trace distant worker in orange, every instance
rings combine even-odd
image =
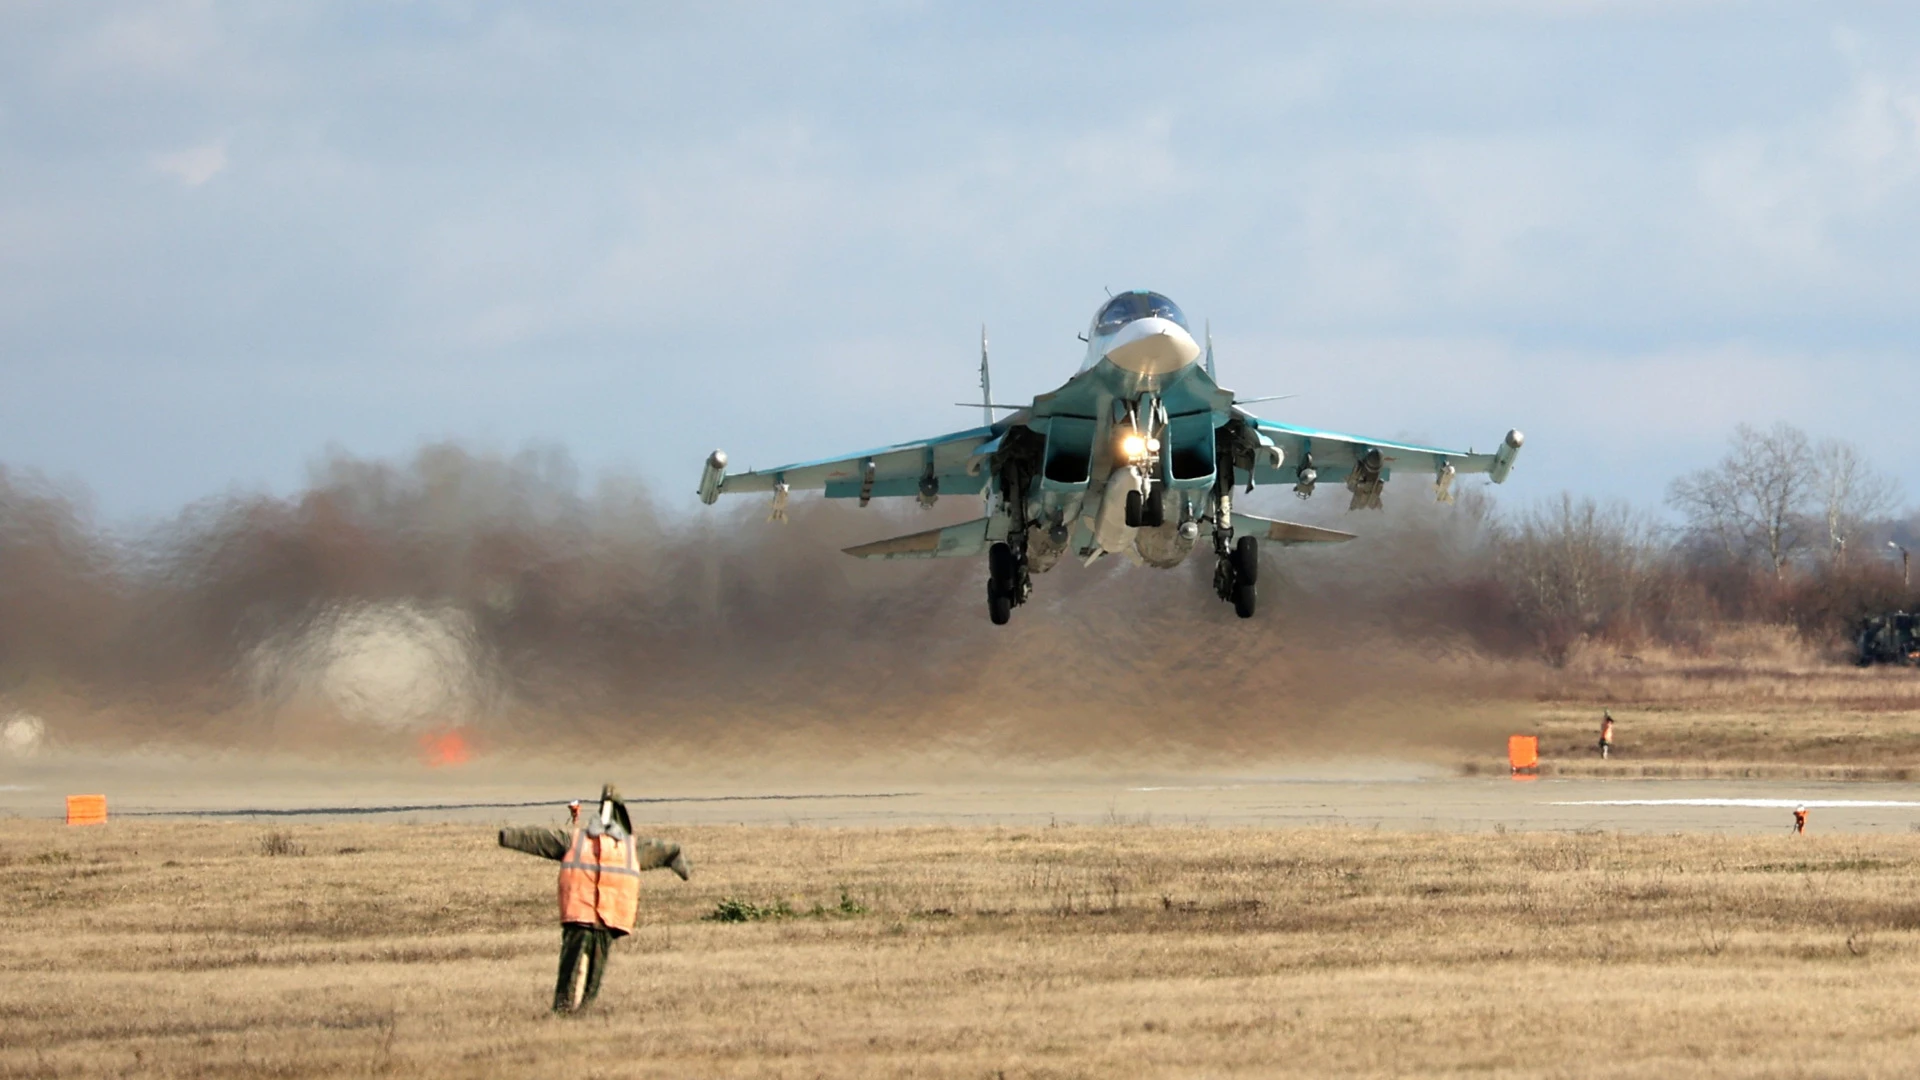
[[[637,922],[640,872],[666,867],[686,881],[691,870],[678,844],[633,838],[629,814],[615,787],[604,786],[598,812],[582,828],[578,821],[578,802],[570,804],[572,819],[568,831],[545,828],[502,828],[497,841],[505,847],[559,861],[558,897],[563,934],[553,1009],[556,1013],[573,1013],[587,1006],[598,994],[613,939],[631,934]]]
[[[1614,720],[1611,716],[1609,711],[1603,711],[1603,720],[1600,730],[1598,746],[1604,760],[1609,758],[1613,742]]]
[[[1808,814],[1808,809],[1803,805],[1799,805],[1794,812],[1794,832],[1801,835],[1805,832]]]

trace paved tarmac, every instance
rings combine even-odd
[[[1331,825],[1402,830],[1519,830],[1758,833],[1788,830],[1794,805],[1808,805],[1815,832],[1902,832],[1920,829],[1920,784],[1822,781],[1459,777],[1422,764],[1342,762],[1242,776],[1108,777],[1083,772],[1057,778],[1030,772],[1011,779],[956,779],[894,771],[889,783],[859,776],[709,779],[675,776],[672,790],[625,788],[639,818],[664,825],[729,823],[851,827],[930,825],[1028,827],[1059,824],[1189,825],[1291,828]],[[594,798],[601,771],[617,777],[628,770],[609,765],[439,770],[200,760],[66,758],[15,765],[0,774],[0,816],[58,819],[67,793],[106,793],[114,819],[320,820],[375,817],[396,821],[558,822],[568,798]]]

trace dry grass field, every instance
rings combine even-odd
[[[1894,667],[1858,668],[1833,656],[1817,655],[1783,629],[1760,627],[1722,635],[1711,658],[1689,657],[1650,651],[1647,655],[1589,654],[1538,680],[1533,710],[1548,774],[1605,776],[1750,777],[1905,780],[1920,777],[1920,670]],[[1611,710],[1617,721],[1615,755],[1603,764],[1595,751],[1601,710]]]
[[[717,826],[676,830],[696,864],[692,882],[648,875],[641,930],[617,948],[603,996],[590,1014],[565,1020],[547,1014],[556,954],[552,864],[496,848],[489,828],[417,824],[294,825],[280,832],[247,823],[116,823],[86,830],[15,819],[0,823],[0,1076],[831,1076],[1024,1077],[1362,1075],[1888,1077],[1920,1072],[1920,835],[1760,837],[1238,830],[1141,827],[844,830]],[[704,919],[727,897],[791,908],[793,916],[729,924]]]

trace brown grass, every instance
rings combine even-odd
[[[709,827],[679,831],[697,865],[691,884],[649,874],[643,928],[620,946],[596,1010],[570,1021],[546,1014],[556,954],[551,864],[494,848],[490,829],[443,825],[314,825],[287,830],[304,857],[268,857],[257,825],[120,823],[86,830],[15,820],[0,823],[0,1076],[615,1076],[1323,1076],[1466,1072],[1497,1076],[1897,1076],[1920,1060],[1912,994],[1920,987],[1920,836],[1729,837],[1102,828],[841,830]],[[803,914],[737,925],[703,920],[727,896]]]
[[[1810,648],[1785,628],[1741,627],[1718,634],[1711,655],[1698,656],[1651,649],[1628,655],[1597,649],[1577,654],[1565,667],[1539,679],[1530,718],[1542,740],[1543,773],[1563,775],[1908,780],[1920,775],[1920,670],[1889,667],[1861,669]],[[1616,748],[1609,762],[1599,760],[1596,744],[1603,709],[1616,717]]]

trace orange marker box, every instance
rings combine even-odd
[[[66,824],[71,825],[93,825],[104,824],[107,819],[106,796],[97,795],[70,795],[66,797]]]
[[[1538,768],[1538,737],[1529,735],[1511,735],[1508,744],[1510,769],[1516,772],[1521,770]]]

